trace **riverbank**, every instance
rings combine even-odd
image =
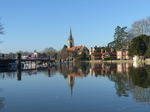
[[[91,60],[87,62],[98,63],[104,62],[107,63],[136,63],[134,62],[139,63],[145,63],[146,65],[150,65],[150,58],[148,58],[144,60],[135,60],[137,61],[131,60],[106,60],[108,61],[100,60]]]
[[[148,63],[149,62],[150,64],[150,59],[146,60],[148,59],[144,60],[135,60],[137,61],[131,60],[106,60],[108,61],[104,60],[91,60],[88,62],[97,62],[95,63],[99,62],[103,62],[116,63],[133,63],[134,62],[143,63],[147,62]]]

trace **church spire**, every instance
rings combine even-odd
[[[70,28],[70,34],[68,38],[68,48],[74,47],[74,39],[73,39],[71,27]]]
[[[70,26],[70,35],[72,38],[72,31]]]

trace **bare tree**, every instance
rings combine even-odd
[[[131,26],[131,30],[135,36],[138,36],[144,34],[149,35],[150,33],[150,17],[145,18],[147,19],[142,19],[134,22]]]
[[[5,28],[3,26],[0,22],[0,34],[2,34],[3,36],[4,32],[3,29]]]
[[[57,50],[52,47],[48,47],[50,48],[45,48],[43,51],[44,54],[45,52],[48,56],[50,54],[52,58],[56,52],[56,51]]]

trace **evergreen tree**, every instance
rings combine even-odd
[[[115,29],[114,37],[114,41],[113,41],[109,43],[108,42],[108,46],[115,49],[116,50],[118,50],[123,48],[127,42],[126,43],[127,39],[126,36],[127,38],[127,32],[125,31],[127,27],[122,27],[122,28],[119,26],[118,25]]]
[[[150,57],[150,44],[149,44],[147,49],[146,52],[146,56],[149,57]]]
[[[133,39],[132,38],[131,45],[130,45],[128,50],[129,52],[129,56],[131,56],[138,55],[138,56],[142,55],[146,55],[146,51],[148,47],[148,45],[150,42],[150,36],[145,35],[142,35],[138,36]]]

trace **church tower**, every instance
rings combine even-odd
[[[72,35],[72,31],[70,27],[70,34],[68,38],[68,48],[74,47],[74,40]]]

